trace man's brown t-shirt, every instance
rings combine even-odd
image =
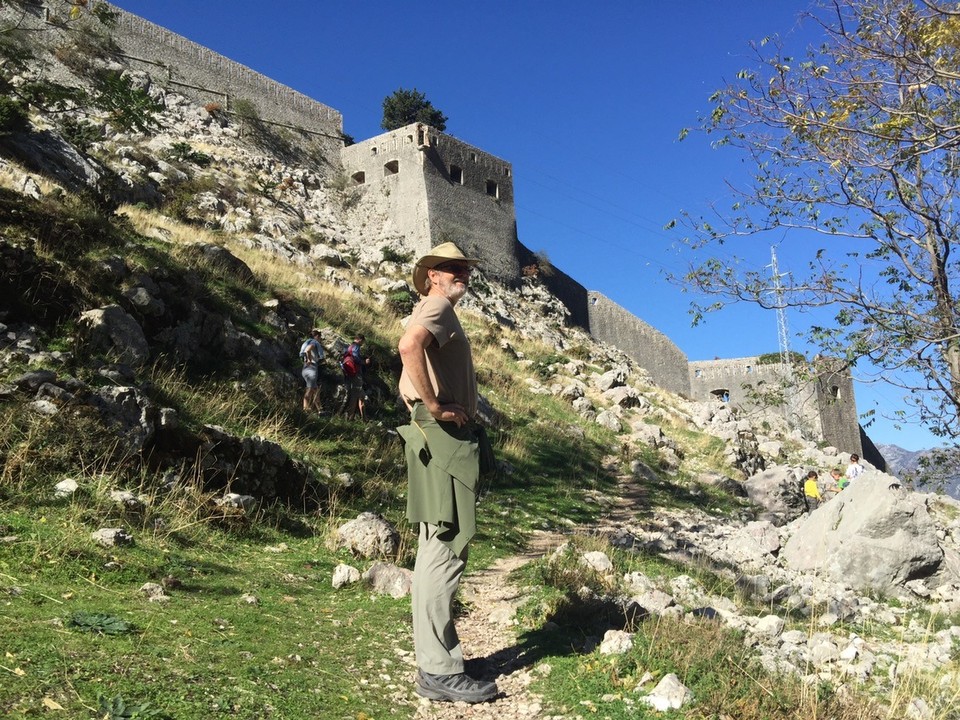
[[[471,418],[477,414],[477,386],[470,345],[452,305],[446,298],[439,296],[426,296],[416,305],[407,325],[421,325],[433,335],[435,342],[426,347],[427,368],[431,384],[440,403],[459,403]],[[399,383],[399,391],[409,405],[421,399],[404,368]]]

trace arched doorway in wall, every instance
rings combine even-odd
[[[711,390],[711,395],[717,399],[724,403],[729,402],[730,396],[729,389],[722,388]]]

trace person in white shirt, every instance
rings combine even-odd
[[[848,481],[852,481],[861,475],[864,471],[864,467],[859,464],[859,456],[855,453],[850,456],[850,463],[846,470],[845,475]]]

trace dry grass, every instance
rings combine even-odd
[[[128,218],[134,229],[140,234],[146,237],[157,239],[176,245],[188,245],[196,243],[208,243],[226,246],[225,238],[221,235],[205,229],[183,223],[152,210],[129,205],[123,205],[116,212]]]
[[[32,173],[14,161],[6,160],[4,164],[0,166],[0,187],[20,192],[23,188],[23,183],[28,177],[33,179],[37,184],[42,194],[47,195],[58,192],[62,192],[63,188],[41,175]]]

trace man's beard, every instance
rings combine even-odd
[[[444,295],[451,303],[456,303],[467,293],[467,282],[459,282],[454,278],[445,278],[438,283]]]

